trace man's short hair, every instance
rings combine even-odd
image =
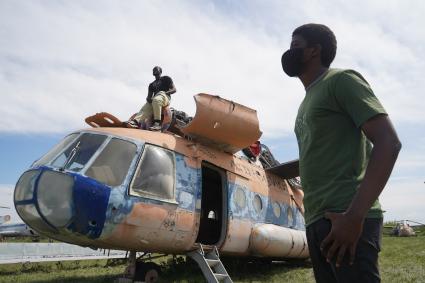
[[[299,35],[304,38],[307,42],[307,46],[311,46],[317,44],[321,44],[321,61],[324,66],[329,67],[335,57],[337,48],[337,43],[336,38],[334,34],[330,29],[330,28],[322,24],[317,24],[311,23],[300,26],[293,31],[292,36]]]
[[[153,69],[153,70],[158,69],[161,74],[162,72],[162,68],[158,66],[155,66]]]

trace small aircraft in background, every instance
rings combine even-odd
[[[0,215],[0,240],[4,240],[4,238],[8,237],[29,236],[33,237],[38,238],[39,235],[27,225],[21,221],[19,222],[12,222],[12,217],[8,214],[6,215]],[[2,206],[0,206],[0,208],[5,209],[10,209],[10,207]]]
[[[424,227],[425,225],[425,224],[409,220],[401,220],[399,221],[395,221],[395,226],[386,225],[385,227],[388,228],[392,228],[391,232],[390,233],[391,236],[405,237],[416,236],[416,234],[421,232],[415,228]]]
[[[258,141],[261,135],[256,111],[247,107],[219,97],[206,94],[199,94],[194,97],[197,107],[194,119],[179,119],[175,114],[166,132],[155,132],[130,128],[109,113],[99,113],[86,119],[91,128],[73,132],[37,161],[22,175],[16,185],[14,199],[16,210],[25,223],[40,234],[60,241],[94,248],[130,250],[130,262],[127,272],[129,277],[140,276],[145,282],[155,282],[158,276],[155,266],[148,270],[136,261],[136,252],[152,252],[166,254],[185,254],[193,258],[201,268],[208,282],[232,282],[220,260],[219,255],[242,258],[283,259],[297,258],[304,259],[309,257],[305,231],[303,195],[298,178],[298,161],[279,164],[266,146],[262,147]]]
[[[32,229],[27,225],[24,223],[4,223],[0,225],[0,239],[3,239],[2,240],[7,237],[16,237],[27,236],[34,237],[35,241],[39,236],[37,232]]]

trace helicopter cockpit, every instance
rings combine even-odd
[[[15,194],[15,206],[21,218],[36,229],[50,235],[64,233],[66,229],[94,238],[99,237],[103,227],[110,194],[114,190],[118,188],[123,192],[127,191],[129,196],[157,199],[173,202],[175,197],[175,158],[173,152],[157,146],[134,140],[107,134],[82,131],[71,134],[66,137],[41,158],[33,163],[30,169],[23,174],[16,185]]]
[[[99,134],[87,133],[75,133],[68,136],[43,157],[34,163],[32,167],[48,166],[63,171],[79,172],[100,182],[112,187],[118,186],[122,184],[128,172],[131,163],[135,157],[137,150],[137,146],[134,142],[114,137]]]

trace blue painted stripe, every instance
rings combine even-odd
[[[229,210],[234,218],[242,220],[250,221],[254,223],[262,223],[273,224],[284,227],[300,230],[305,230],[305,224],[303,216],[297,207],[293,206],[291,207],[287,204],[278,202],[280,213],[279,217],[276,216],[273,210],[273,205],[274,201],[270,198],[251,191],[249,188],[233,182],[228,182],[228,198]],[[243,192],[245,199],[245,204],[243,207],[239,206],[236,200],[236,191]],[[262,210],[258,213],[254,207],[254,199],[257,194],[261,198],[262,206]],[[292,220],[291,222],[288,216],[288,209],[292,210]]]
[[[191,211],[195,211],[196,201],[201,198],[201,179],[200,175],[201,169],[191,167],[187,165],[184,159],[184,156],[176,153],[175,155],[176,161],[176,200],[179,204],[179,208]]]
[[[67,228],[74,232],[76,232],[87,236],[90,238],[95,239],[99,237],[103,229],[106,217],[106,212],[110,196],[111,188],[95,180],[75,173],[71,173],[74,178],[74,192],[73,196],[74,204],[74,220]]]

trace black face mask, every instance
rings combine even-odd
[[[302,73],[304,64],[303,63],[303,58],[304,48],[294,48],[287,50],[282,56],[281,61],[283,70],[288,76],[293,77],[299,76]]]

